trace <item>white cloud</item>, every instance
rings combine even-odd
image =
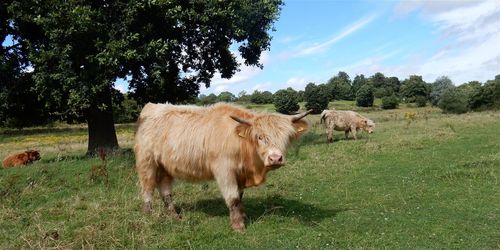
[[[227,85],[218,85],[220,86],[215,86],[214,93],[218,95],[219,94],[222,92],[227,91],[229,89]]]
[[[485,81],[500,73],[500,1],[475,1],[473,5],[459,6],[449,10],[437,11],[430,16],[438,31],[443,37],[449,38],[451,42],[438,51],[429,59],[423,62],[417,73],[422,74],[427,81],[432,80],[441,75],[447,75],[457,84],[473,80]]]
[[[348,36],[359,30],[374,20],[376,16],[372,14],[371,16],[365,17],[346,27],[338,34],[332,38],[327,41],[300,49],[291,55],[295,57],[306,56],[323,52],[324,51],[334,44]]]
[[[410,75],[417,74],[418,70],[419,70],[418,65],[422,62],[422,58],[418,56],[412,56],[408,59],[407,63],[399,65],[385,65],[383,61],[389,57],[384,56],[376,55],[378,56],[369,57],[349,65],[340,68],[335,71],[344,71],[350,75],[352,79],[357,75],[363,74],[365,77],[369,77],[373,75],[378,72],[382,72],[385,76],[390,77],[395,76],[402,80],[406,78]]]
[[[460,41],[464,41],[474,39],[481,38],[486,35],[494,33],[498,33],[500,26],[500,2],[494,1],[484,1],[474,6],[458,8],[448,11],[438,13],[430,17],[438,26],[439,31],[446,36],[456,36]]]
[[[276,42],[279,43],[284,44],[288,44],[292,42],[297,40],[298,38],[299,37],[289,36],[286,36],[276,39]]]
[[[247,81],[257,75],[262,71],[259,67],[245,65],[242,57],[238,55],[237,60],[240,65],[240,71],[237,72],[229,79],[222,78],[220,73],[216,73],[212,80],[211,86],[218,86],[235,84],[239,84]],[[260,63],[264,66],[270,62],[270,57],[268,51],[263,51],[260,58]]]
[[[394,8],[394,12],[398,15],[405,15],[413,11],[420,9],[426,14],[430,15],[441,12],[445,11],[449,11],[457,8],[464,7],[476,4],[479,1],[475,0],[430,0],[432,1],[426,0],[410,0],[408,1],[402,1]]]
[[[426,76],[426,78],[435,78],[441,75],[447,75],[459,84],[467,81],[476,80],[484,81],[493,78],[495,74],[500,74],[500,53],[499,49],[500,39],[500,33],[496,33],[482,41],[471,45],[459,50],[455,49],[446,49],[440,52],[426,62],[424,62],[420,69],[420,73]]]
[[[300,90],[304,90],[306,85],[310,82],[304,77],[292,77],[288,79],[285,85],[286,87],[284,88],[291,87],[297,91]]]
[[[422,10],[426,16],[425,20],[429,20],[435,27],[435,34],[443,38],[439,40],[442,44],[441,48],[428,58],[424,58],[417,52],[410,56],[406,62],[398,65],[388,65],[384,63],[385,58],[378,56],[367,58],[345,67],[344,70],[350,74],[364,74],[368,76],[380,71],[389,76],[396,76],[403,80],[412,74],[422,75],[425,81],[432,82],[439,76],[446,75],[457,85],[474,80],[485,81],[500,73],[500,1],[417,1],[405,2],[397,6],[395,11],[401,13],[408,13],[415,10]]]
[[[268,82],[263,82],[265,83],[260,83],[253,86],[250,93],[249,94],[253,93],[255,90],[262,91],[270,91],[270,87],[272,86],[272,83]]]

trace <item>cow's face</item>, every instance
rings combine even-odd
[[[29,150],[25,152],[29,155],[28,156],[29,160],[31,161],[35,161],[40,159],[41,158],[39,152],[35,150]]]
[[[285,155],[288,147],[291,141],[300,137],[308,129],[308,124],[305,120],[301,119],[311,112],[306,112],[295,116],[273,115],[261,115],[247,121],[236,117],[231,117],[240,123],[237,127],[236,131],[240,137],[249,141],[255,147],[255,151],[265,167],[272,169],[278,168],[285,164]]]
[[[372,120],[368,119],[366,119],[362,122],[364,122],[364,130],[371,134],[371,132],[372,134],[375,128],[375,124]]]

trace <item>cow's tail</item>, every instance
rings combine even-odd
[[[321,112],[320,120],[320,124],[323,124],[324,123],[326,119],[326,115],[328,110],[323,110],[322,114]]]

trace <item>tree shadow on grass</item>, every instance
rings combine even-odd
[[[302,146],[313,145],[321,145],[326,143],[326,138],[319,134],[314,132],[310,132],[305,134],[297,141],[293,142],[290,146],[288,150],[292,155],[298,155]]]
[[[300,140],[300,145],[309,145],[324,144],[326,141],[326,137],[324,133],[321,133],[312,131],[308,133],[303,135]]]
[[[283,217],[294,218],[298,220],[303,224],[312,225],[316,222],[329,218],[335,217],[338,213],[350,210],[346,208],[337,208],[327,209],[323,208],[297,200],[285,198],[280,196],[269,196],[267,197],[255,197],[247,198],[243,197],[243,203],[245,208],[245,212],[247,216],[247,223],[250,224],[257,222],[261,218],[270,215],[277,215]],[[221,197],[220,199],[212,198],[214,199],[208,199],[200,200],[194,203],[188,204],[179,204],[179,207],[184,210],[193,211],[200,211],[210,216],[229,217],[229,211]]]

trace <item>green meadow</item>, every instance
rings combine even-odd
[[[174,197],[183,217],[179,220],[167,217],[157,193],[151,216],[143,214],[132,150],[134,130],[134,124],[118,124],[117,130],[121,151],[102,159],[85,157],[88,136],[84,125],[57,125],[24,129],[0,129],[0,159],[11,153],[34,148],[41,152],[42,160],[20,168],[0,169],[0,249],[105,249],[109,248],[168,249],[326,249],[334,248],[377,249],[496,249],[500,248],[500,112],[493,111],[455,115],[442,114],[438,108],[415,108],[405,106],[395,110],[357,109],[360,113],[374,120],[377,125],[374,134],[361,133],[359,140],[345,139],[343,132],[335,132],[335,142],[328,144],[318,115],[309,115],[310,131],[291,146],[287,156],[287,165],[270,173],[264,185],[246,190],[243,200],[247,215],[247,231],[243,234],[232,232],[229,222],[229,213],[214,182],[198,183],[175,182]],[[329,105],[338,109],[352,109],[352,102],[336,102]],[[248,108],[272,110],[272,106],[253,106]]]

